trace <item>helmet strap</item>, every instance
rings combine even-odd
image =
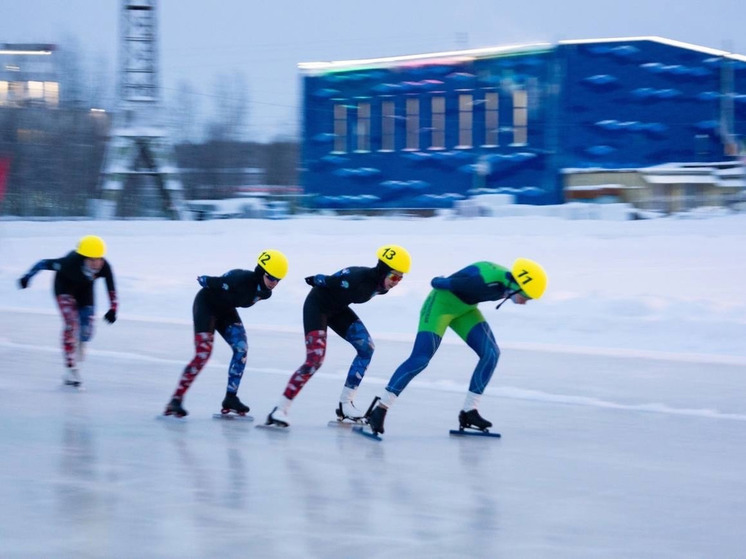
[[[497,310],[508,300],[516,294],[520,292],[520,289],[516,290],[514,290],[508,293],[504,297],[497,305],[494,310]]]

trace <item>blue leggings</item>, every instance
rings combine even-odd
[[[465,340],[467,344],[480,358],[472,375],[468,391],[478,394],[482,394],[491,378],[499,360],[500,351],[493,334],[486,322],[480,322],[470,330]],[[415,376],[425,369],[438,349],[442,338],[433,332],[421,331],[417,334],[411,355],[396,369],[387,386],[386,390],[398,396]]]
[[[233,393],[237,392],[245,369],[248,347],[246,332],[241,322],[228,325],[225,329],[218,330],[220,334],[231,347],[233,354],[229,365],[227,391]]]
[[[356,350],[357,354],[351,365],[344,386],[353,389],[357,388],[360,384],[371,361],[375,347],[372,339],[369,333],[361,321],[357,320],[351,324],[347,331],[344,339],[352,345]]]

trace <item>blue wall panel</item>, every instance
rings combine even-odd
[[[613,42],[566,44],[519,54],[494,56],[459,62],[453,60],[377,68],[355,68],[304,77],[303,114],[302,184],[307,193],[316,194],[319,207],[444,207],[477,191],[511,192],[523,203],[549,204],[562,202],[560,169],[570,167],[634,168],[674,161],[714,161],[725,160],[721,105],[724,83],[732,83],[733,128],[738,137],[744,137],[746,114],[746,63],[651,39]],[[513,144],[513,91],[517,89],[528,92],[528,138],[524,145]],[[485,147],[485,93],[499,93],[499,145]],[[459,147],[459,94],[473,94],[473,147]],[[431,97],[445,97],[445,148],[432,150]],[[360,102],[371,103],[370,151],[355,152],[357,108]],[[396,108],[394,150],[381,151],[383,136],[381,109],[383,101],[393,101]],[[418,149],[406,150],[406,99],[419,99]],[[334,105],[347,106],[345,149],[335,152]]]

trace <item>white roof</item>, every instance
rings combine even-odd
[[[646,182],[653,184],[715,184],[716,178],[711,174],[707,174],[703,175],[699,174],[681,174],[674,173],[663,175],[645,174],[643,175]]]
[[[366,59],[360,59],[333,61],[303,62],[298,64],[299,70],[311,74],[322,72],[338,70],[348,70],[358,67],[387,67],[427,61],[433,62],[443,58],[443,63],[461,62],[503,54],[515,54],[523,52],[529,52],[544,51],[550,49],[553,45],[547,42],[497,46],[453,51],[437,52]],[[746,55],[734,54],[721,50],[655,36],[637,36],[633,37],[603,38],[568,40],[558,41],[556,45],[597,43],[649,41],[667,45],[696,51],[716,57],[726,57],[736,60],[746,62]]]

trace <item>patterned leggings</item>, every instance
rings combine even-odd
[[[76,366],[77,349],[80,342],[87,342],[93,337],[93,325],[94,307],[91,305],[79,307],[77,301],[72,295],[66,294],[61,294],[56,297],[57,303],[63,318],[62,344],[65,363],[66,367],[72,368]]]

